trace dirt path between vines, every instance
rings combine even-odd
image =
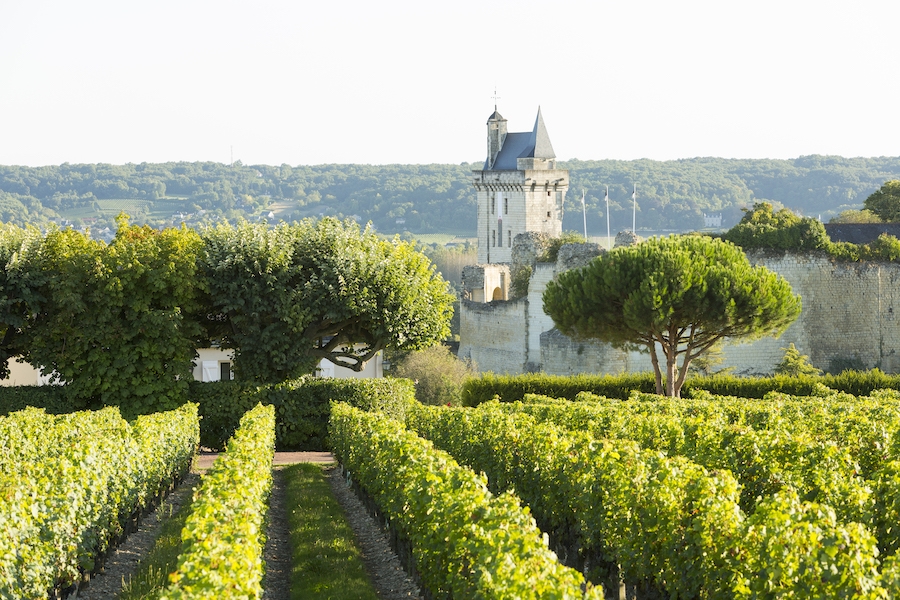
[[[355,535],[368,574],[381,600],[405,600],[422,598],[419,589],[403,569],[398,558],[391,548],[387,536],[339,475],[338,468],[327,472],[334,493]],[[172,514],[166,505],[173,506],[172,512],[190,497],[192,489],[199,484],[201,474],[211,467],[218,455],[211,452],[200,452],[192,471],[178,487],[163,502],[164,510],[158,509],[143,517],[137,530],[131,534],[108,556],[102,572],[94,575],[90,581],[69,598],[92,600],[116,598],[124,581],[135,572],[141,557],[152,548],[162,523],[160,515]],[[303,462],[324,464],[334,463],[334,457],[328,452],[276,452],[273,462],[273,484],[270,500],[266,547],[263,552],[267,568],[263,600],[290,600],[291,557],[283,474],[283,466]]]

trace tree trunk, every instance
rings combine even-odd
[[[656,394],[661,395],[663,394],[663,389],[662,376],[658,356],[656,352],[655,342],[651,342],[648,347],[650,352],[651,360],[654,369],[656,390]]]

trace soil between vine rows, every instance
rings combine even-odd
[[[192,491],[200,482],[200,472],[205,471],[216,458],[213,453],[202,453],[196,462],[195,468],[156,510],[143,517],[137,529],[124,540],[108,555],[102,571],[92,576],[90,580],[69,597],[85,600],[103,600],[117,597],[124,581],[135,573],[142,556],[151,549],[166,515],[173,514],[183,502],[190,498]],[[399,559],[390,546],[388,537],[343,480],[338,468],[326,470],[333,493],[341,506],[354,533],[368,574],[379,597],[385,600],[406,600],[423,598],[418,587],[403,569]],[[263,600],[289,600],[291,569],[290,547],[284,491],[284,478],[280,466],[297,462],[333,462],[333,457],[326,453],[276,453],[270,502],[266,546],[263,553],[267,566]]]

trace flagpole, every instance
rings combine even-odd
[[[582,203],[583,212],[584,230],[584,236],[586,242],[587,240],[586,216],[585,199],[585,191],[583,188]]]
[[[607,240],[608,252],[610,249],[610,228],[609,209],[609,205],[608,184],[606,187],[605,201],[606,199],[606,209],[607,231]]]
[[[633,184],[633,223],[632,232],[636,234],[636,184]]]

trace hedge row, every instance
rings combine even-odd
[[[262,594],[264,526],[268,498],[272,481],[271,466],[274,453],[275,420],[273,407],[259,404],[241,418],[239,426],[227,445],[227,451],[217,459],[197,490],[182,535],[182,549],[176,571],[170,575],[170,585],[157,596],[161,600],[237,599],[260,598]]]
[[[232,381],[210,382],[190,382],[188,397],[190,401],[199,404],[201,445],[217,450],[224,448],[225,443],[234,433],[243,414],[259,403],[274,405],[276,412],[276,444],[279,450],[295,450],[318,451],[327,449],[326,435],[331,401],[341,401],[366,410],[377,410],[402,420],[410,406],[415,403],[415,388],[410,380],[393,378],[371,379],[343,379],[304,377],[299,379],[271,385],[261,385]],[[83,408],[69,403],[63,386],[25,386],[21,387],[0,387],[0,415],[30,406],[41,407],[52,413],[66,413]]]
[[[633,392],[655,394],[654,374],[648,372],[617,375],[587,375],[560,376],[543,374],[505,375],[486,374],[466,381],[462,391],[462,405],[476,406],[497,396],[504,402],[521,401],[527,393],[574,400],[580,391],[625,401]],[[770,392],[779,392],[799,396],[810,396],[818,394],[822,387],[859,396],[866,396],[879,389],[900,390],[900,375],[888,375],[876,369],[866,372],[848,371],[835,375],[811,376],[778,376],[745,378],[728,375],[689,378],[682,389],[682,397],[690,398],[699,390],[717,395],[760,399]]]
[[[344,467],[375,501],[400,537],[410,541],[416,569],[434,599],[502,598],[541,599],[602,598],[602,588],[589,586],[583,593],[581,574],[559,563],[532,518],[513,493],[494,496],[488,491],[484,478],[459,465],[446,453],[435,450],[432,445],[406,429],[397,421],[375,413],[369,413],[339,403],[332,409],[331,432],[334,452]]]
[[[805,501],[789,488],[761,502],[754,514],[746,515],[739,507],[740,486],[728,470],[709,471],[684,457],[670,457],[659,451],[641,449],[635,442],[626,440],[599,440],[586,432],[567,430],[523,414],[509,414],[488,405],[473,410],[421,406],[411,416],[410,427],[476,471],[485,472],[494,493],[514,488],[556,543],[590,559],[592,564],[620,565],[626,582],[640,586],[648,581],[674,598],[883,598],[900,590],[889,587],[896,578],[896,559],[891,559],[880,574],[876,537],[861,524],[839,522],[833,510],[826,505]]]
[[[93,570],[95,558],[107,548],[111,539],[121,533],[126,522],[189,467],[198,445],[199,430],[196,404],[188,404],[172,412],[138,418],[132,426],[122,418],[117,408],[55,416],[34,407],[0,418],[0,553],[0,598],[46,599],[53,589],[65,589],[75,583],[83,573]]]
[[[352,379],[318,378],[310,376],[278,384],[258,385],[231,381],[221,382],[192,382],[189,389],[189,398],[200,405],[201,423],[201,445],[220,450],[228,438],[233,434],[242,415],[258,403],[275,406],[276,419],[276,445],[279,450],[323,451],[327,449],[327,433],[331,402],[344,402],[364,410],[376,410],[402,420],[410,406],[415,404],[415,390],[411,380],[390,378],[368,379]]]

